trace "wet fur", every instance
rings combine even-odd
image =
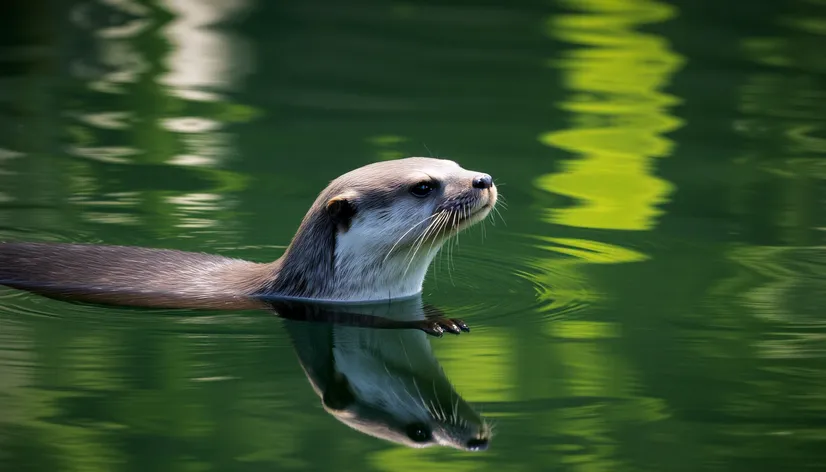
[[[231,303],[237,307],[238,298],[254,293],[278,270],[278,264],[259,264],[213,255],[172,250],[134,247],[44,243],[0,243],[0,284],[27,290],[56,298],[68,298],[79,301],[123,304],[135,306],[170,306],[181,307],[187,304],[197,308],[209,304]]]
[[[443,241],[425,243],[413,253],[410,246],[426,225],[404,238],[397,237],[424,217],[442,211],[467,212],[482,199],[469,183],[477,173],[463,169],[451,161],[422,158],[410,158],[372,164],[342,175],[322,191],[302,221],[290,245],[280,259],[271,263],[257,263],[208,254],[162,249],[116,246],[44,243],[0,243],[0,284],[61,298],[113,304],[161,307],[219,307],[229,301],[256,296],[274,296],[345,301],[362,301],[400,298],[419,294],[427,269]],[[444,184],[431,200],[417,200],[407,192],[412,181],[436,175]],[[488,194],[488,203],[493,204],[496,198],[495,186]],[[390,251],[400,241],[405,242],[396,251]]]

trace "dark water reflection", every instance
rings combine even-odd
[[[826,166],[826,4],[818,0],[749,3],[748,7],[709,1],[506,2],[468,5],[457,2],[307,2],[94,0],[54,3],[9,1],[0,34],[0,239],[101,242],[206,251],[264,261],[278,257],[316,193],[333,177],[368,162],[411,155],[437,155],[492,173],[508,203],[504,218],[461,236],[457,246],[436,260],[423,300],[469,323],[473,332],[456,337],[415,341],[428,365],[445,369],[440,383],[496,430],[489,450],[475,455],[449,448],[412,449],[360,433],[326,414],[305,373],[309,353],[294,352],[295,330],[335,331],[328,324],[297,325],[260,312],[155,312],[74,305],[0,289],[0,470],[687,470],[823,470],[826,464],[826,320],[821,312],[826,300]],[[375,337],[420,337],[421,332],[361,331]]]

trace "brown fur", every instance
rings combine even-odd
[[[397,198],[411,198],[408,193],[411,175],[421,175],[423,170],[440,171],[448,177],[451,193],[438,196],[443,204],[461,210],[480,197],[470,187],[470,172],[449,161],[420,158],[408,159],[375,163],[344,174],[322,191],[305,216],[284,255],[273,263],[256,263],[214,255],[165,249],[74,244],[30,243],[0,243],[0,284],[28,290],[53,297],[112,304],[163,307],[237,308],[247,304],[250,296],[267,295],[304,298],[333,298],[349,289],[342,283],[354,280],[368,284],[375,283],[365,278],[381,261],[351,261],[342,268],[336,265],[337,236],[350,230],[351,219],[361,212],[376,216],[371,225],[381,225],[394,210],[393,203]]]
[[[24,289],[57,298],[69,298],[73,300],[139,306],[206,307],[232,306],[237,309],[238,303],[259,290],[277,271],[279,263],[259,264],[213,255],[172,250],[133,247],[42,243],[2,243],[0,247],[0,283],[12,287]]]

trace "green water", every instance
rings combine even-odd
[[[359,433],[325,413],[299,363],[284,321],[265,312],[144,311],[76,305],[0,288],[0,471],[208,471],[310,470],[383,471],[765,471],[826,469],[826,101],[826,1],[812,0],[750,2],[629,0],[468,2],[293,1],[65,1],[7,2],[0,35],[0,239],[92,242],[198,250],[263,261],[277,259],[318,191],[339,174],[370,162],[412,155],[445,157],[493,175],[507,203],[503,218],[463,234],[451,257],[438,258],[425,285],[424,301],[468,322],[472,333],[429,340],[436,358],[461,397],[496,426],[488,451],[473,453],[444,448],[412,449]]]

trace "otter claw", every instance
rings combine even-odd
[[[424,321],[420,325],[421,330],[430,335],[438,337],[442,337],[445,331],[457,335],[464,331],[465,332],[470,332],[469,328],[465,322],[459,319],[438,318]]]
[[[438,337],[443,337],[444,329],[440,326],[438,322],[433,321],[429,321],[421,324],[420,329],[426,333],[433,336]]]
[[[468,332],[470,332],[470,329],[464,321],[460,319],[452,319],[453,323],[455,323],[461,331]]]
[[[460,328],[454,320],[449,319],[441,320],[441,326],[447,331],[453,334],[457,335],[461,333]]]

